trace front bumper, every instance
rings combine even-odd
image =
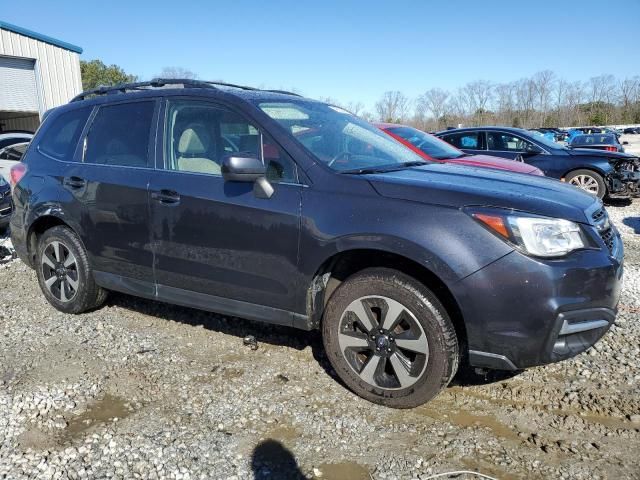
[[[520,369],[564,360],[585,351],[600,339],[614,322],[622,286],[623,264],[623,245],[616,230],[612,252],[606,249],[578,251],[561,260],[537,260],[515,251],[459,282],[452,291],[458,300],[466,326],[469,351],[469,362],[472,366],[510,370]]]
[[[607,187],[610,198],[621,198],[636,197],[640,196],[640,171],[630,170],[624,169],[611,174],[607,178],[608,183]]]

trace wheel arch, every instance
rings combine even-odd
[[[60,210],[53,208],[49,208],[39,213],[34,213],[28,224],[26,239],[26,243],[28,258],[31,266],[33,267],[35,263],[35,258],[38,240],[44,232],[56,226],[63,226],[68,228],[76,234],[83,244],[82,240],[77,229],[72,226],[73,222],[68,221]]]
[[[326,259],[317,270],[308,289],[307,296],[307,313],[312,329],[320,326],[326,305],[333,293],[344,280],[358,272],[368,268],[384,267],[399,271],[414,278],[431,290],[442,303],[450,317],[455,329],[462,352],[466,350],[467,340],[467,334],[461,309],[451,290],[440,276],[417,261],[412,259],[407,256],[385,250],[369,248],[355,248],[338,252]]]

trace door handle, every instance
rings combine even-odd
[[[157,191],[151,192],[151,198],[157,201],[162,204],[167,205],[175,205],[179,204],[180,200],[180,195],[176,192],[171,190],[164,189]]]
[[[85,186],[86,186],[86,181],[83,179],[79,177],[75,176],[70,176],[72,177],[65,177],[63,181],[63,184],[72,188],[77,189],[81,188]]]

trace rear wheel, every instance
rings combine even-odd
[[[351,277],[341,284],[329,300],[323,319],[323,338],[326,351],[332,365],[342,380],[357,394],[370,401],[395,408],[410,408],[427,402],[439,393],[449,382],[457,370],[458,362],[458,345],[455,330],[444,308],[432,292],[414,279],[397,271],[379,268],[366,270]]]
[[[584,190],[602,199],[606,193],[606,187],[602,176],[594,171],[586,169],[579,169],[568,174],[565,178],[566,182]]]
[[[79,238],[68,227],[56,226],[43,233],[38,243],[36,259],[36,270],[41,290],[49,302],[57,309],[66,313],[80,313],[100,305],[105,301],[107,292],[95,284],[90,268],[87,253]]]

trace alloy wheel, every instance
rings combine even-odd
[[[588,192],[593,194],[597,194],[599,189],[598,183],[595,178],[589,175],[580,174],[572,178],[569,183],[582,189]]]
[[[59,241],[51,241],[45,248],[41,257],[41,265],[43,276],[45,286],[52,296],[64,303],[71,301],[75,296],[79,287],[79,278],[77,261],[75,257],[65,245]]]
[[[349,365],[358,376],[370,385],[384,389],[395,390],[408,388],[417,382],[426,368],[429,356],[429,350],[427,337],[423,328],[410,311],[398,301],[382,296],[366,296],[354,300],[343,312],[339,325],[339,334],[338,339],[341,352]]]

